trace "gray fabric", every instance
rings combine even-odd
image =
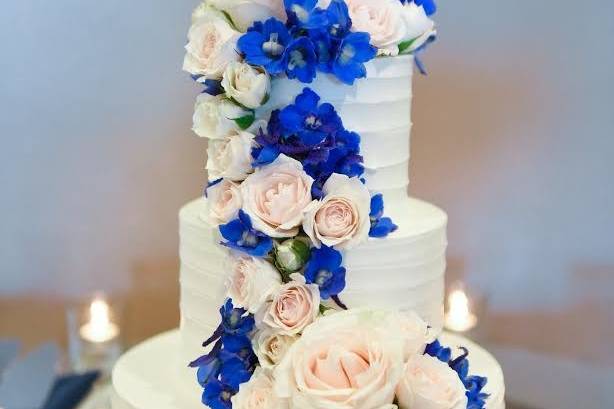
[[[48,343],[29,354],[23,359],[14,361],[6,367],[0,385],[0,407],[4,409],[39,409],[44,404],[53,384],[55,376],[55,369],[58,362],[60,354],[58,348],[55,344]]]

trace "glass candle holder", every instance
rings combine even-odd
[[[111,301],[101,293],[95,295],[86,301],[78,303],[69,308],[67,312],[68,346],[68,352],[71,369],[76,372],[83,372],[91,370],[99,370],[103,378],[108,377],[114,364],[122,353],[122,348],[120,324],[120,309],[118,304]]]

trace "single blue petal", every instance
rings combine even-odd
[[[242,237],[245,231],[245,227],[242,221],[238,219],[235,219],[228,223],[219,226],[219,230],[221,234],[224,239],[230,242],[235,242],[239,241]]]
[[[372,196],[371,200],[370,209],[370,217],[373,221],[373,219],[377,220],[383,216],[384,206],[383,195],[381,194],[377,194],[373,196]]]

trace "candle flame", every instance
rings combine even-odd
[[[111,320],[111,311],[108,303],[101,297],[96,297],[91,303],[89,307],[89,320],[81,329],[81,335],[86,339],[92,342],[101,343],[106,342],[114,338],[118,335],[119,329]]]
[[[448,310],[445,321],[448,329],[459,332],[467,331],[475,326],[477,322],[476,316],[471,313],[469,306],[469,300],[463,289],[458,289],[451,292],[448,298]]]

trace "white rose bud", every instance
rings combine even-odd
[[[403,375],[397,389],[398,404],[401,409],[465,409],[467,405],[467,398],[465,394],[465,388],[457,373],[445,363],[434,357],[416,354],[410,357],[405,366]]]
[[[249,64],[237,62],[232,62],[227,67],[223,74],[222,86],[226,92],[226,95],[246,107],[252,109],[256,109],[265,103],[270,89],[270,80],[268,74],[250,66]]]
[[[266,369],[271,369],[281,361],[293,343],[297,340],[298,336],[294,335],[287,335],[281,334],[274,330],[269,328],[268,328],[257,333],[253,340],[253,348],[257,356],[261,366]]]
[[[228,289],[228,296],[232,299],[235,306],[244,308],[251,313],[256,313],[273,295],[279,289],[282,282],[281,277],[277,270],[267,261],[255,257],[231,254],[228,260],[228,266],[227,270],[230,274],[227,285]]]
[[[249,174],[253,172],[251,151],[254,144],[254,135],[245,131],[239,131],[239,132],[231,134],[223,139],[210,140],[207,152],[208,161],[207,162],[207,169],[209,173],[209,178],[214,179],[225,178],[234,181],[243,181]]]
[[[185,47],[186,51],[183,69],[194,75],[201,75],[208,78],[217,79],[221,77],[228,63],[239,60],[239,55],[236,51],[236,42],[241,34],[231,26],[222,13],[209,7],[199,6],[193,14],[193,23],[188,34],[188,43]]]
[[[229,135],[237,132],[241,130],[235,119],[242,118],[250,115],[250,112],[235,104],[222,96],[213,96],[203,93],[198,96],[195,107],[195,112],[193,118],[193,130],[198,136],[213,139],[224,139]]]
[[[310,253],[309,245],[303,241],[298,239],[291,239],[283,242],[275,248],[275,258],[276,266],[282,271],[286,273],[291,273],[296,272],[303,268],[303,267],[309,259]]]
[[[399,0],[345,0],[348,7],[349,14],[352,21],[352,31],[365,32],[370,34],[371,44],[379,49],[379,54],[392,55],[398,54],[398,45],[406,36],[406,31],[404,22],[401,15],[403,6]]]
[[[422,45],[429,37],[435,33],[434,23],[427,15],[423,7],[417,5],[413,2],[409,2],[403,6],[402,17],[405,25],[406,31],[405,37],[403,43],[409,44],[401,50],[404,53],[410,53]]]
[[[271,17],[275,17],[285,22],[286,16],[283,0],[207,0],[208,4],[220,10],[226,11],[239,30],[245,31],[256,21],[264,21]]]
[[[252,376],[249,381],[240,385],[238,393],[231,397],[232,409],[288,409],[286,401],[276,396],[273,392],[273,381],[265,371],[258,367]]]

